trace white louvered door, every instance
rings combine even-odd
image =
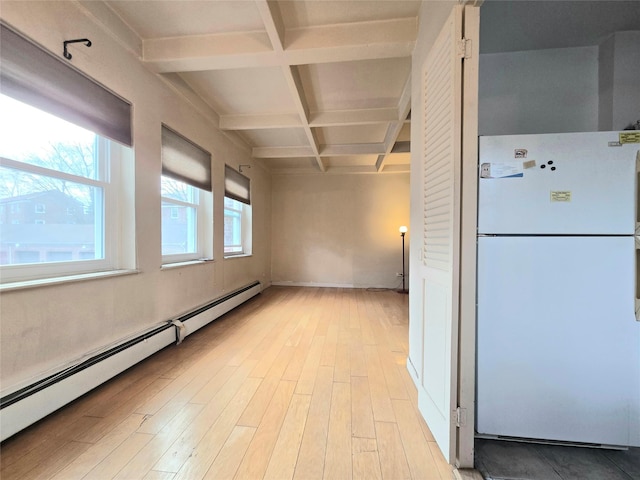
[[[462,23],[463,7],[455,6],[422,67],[423,130],[422,161],[422,253],[418,268],[420,295],[422,301],[418,315],[422,317],[422,352],[421,365],[414,365],[419,371],[419,408],[445,457],[452,463],[455,457],[455,420],[457,377],[457,357],[459,285],[460,218],[462,98],[462,57],[464,53],[462,38]]]

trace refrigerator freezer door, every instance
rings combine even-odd
[[[637,143],[613,147],[608,144],[618,140],[618,132],[583,133],[480,137],[479,207],[478,230],[479,234],[577,234],[632,235],[635,229],[635,192]]]
[[[634,303],[634,237],[480,237],[478,248],[477,401],[477,431],[481,434],[615,445],[640,445],[640,323],[635,320]]]

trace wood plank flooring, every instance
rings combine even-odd
[[[4,479],[138,479],[187,480],[208,479],[313,479],[450,480],[451,472],[417,410],[417,394],[405,366],[408,344],[408,296],[394,292],[353,289],[273,287],[185,339],[182,345],[168,347],[0,445],[0,477]]]

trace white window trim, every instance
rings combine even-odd
[[[5,167],[19,170],[28,173],[60,179],[99,188],[103,191],[102,199],[97,199],[94,210],[103,212],[104,245],[102,244],[103,236],[96,235],[95,251],[103,250],[103,259],[28,264],[6,265],[1,266],[1,285],[8,285],[41,280],[45,282],[74,275],[80,275],[121,270],[135,264],[132,234],[134,229],[133,224],[134,212],[123,215],[125,209],[121,209],[127,188],[126,179],[131,177],[124,172],[132,170],[132,166],[120,168],[133,162],[125,162],[125,147],[98,136],[99,175],[102,180],[97,180],[9,159],[2,158],[0,164]],[[100,224],[96,222],[96,229]]]
[[[0,292],[6,292],[40,287],[44,286],[66,284],[78,282],[84,282],[89,280],[128,275],[140,273],[138,270],[132,269],[126,270],[115,270],[104,272],[97,272],[49,278],[44,278],[15,282],[4,284],[0,284]]]
[[[241,202],[237,202],[242,204],[241,210],[231,208],[224,206],[224,210],[240,211],[241,215],[241,244],[242,250],[237,252],[224,252],[224,258],[242,257],[251,256],[252,254],[252,206]],[[229,197],[225,197],[236,201],[238,201]],[[224,248],[228,247],[224,244]]]
[[[195,208],[196,212],[196,225],[195,252],[179,254],[168,254],[162,255],[162,262],[163,266],[180,263],[186,263],[202,261],[209,261],[213,259],[212,250],[212,222],[208,219],[212,219],[212,193],[193,186],[198,196],[196,203],[186,202],[169,197],[161,196],[161,203],[164,202],[174,205]]]
[[[225,217],[227,211],[238,213],[240,218],[240,226],[241,234],[240,243],[238,244],[229,245],[225,243],[224,248],[235,248],[239,247],[240,251],[228,252],[225,251],[225,257],[240,255],[244,255],[244,250],[243,236],[245,231],[243,218],[245,213],[243,213],[244,207],[242,203],[235,201],[240,204],[240,208],[235,208],[224,205]],[[230,197],[225,197],[225,200],[229,198]]]

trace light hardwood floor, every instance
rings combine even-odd
[[[273,287],[187,338],[182,345],[167,348],[33,426],[5,441],[0,449],[1,479],[191,479],[394,479],[451,479],[452,473],[417,410],[417,394],[405,366],[408,340],[408,296],[391,291],[375,292],[357,289]]]

